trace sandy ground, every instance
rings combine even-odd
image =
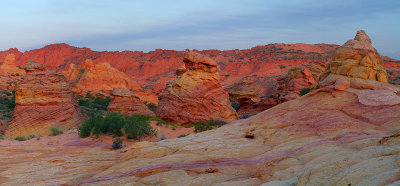
[[[75,129],[64,132],[63,134],[56,136],[48,136],[36,137],[29,140],[24,141],[10,140],[5,139],[0,141],[0,146],[27,146],[40,145],[38,146],[47,145],[52,145],[75,146],[111,146],[114,137],[103,135],[96,138],[90,137],[84,138],[80,138],[76,129]],[[124,145],[129,146],[139,141],[149,141],[154,142],[159,141],[163,139],[170,139],[177,138],[183,134],[189,134],[194,133],[194,128],[177,128],[175,129],[171,126],[161,125],[163,126],[157,126],[155,121],[151,121],[151,125],[157,132],[157,136],[143,138],[142,140],[132,140],[125,137],[121,137]]]

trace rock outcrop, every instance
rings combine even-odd
[[[5,56],[9,53],[16,54],[16,65],[23,65],[26,61],[31,59],[53,70],[65,70],[71,63],[83,68],[86,59],[92,59],[96,64],[106,61],[114,68],[125,73],[131,78],[137,81],[144,88],[151,89],[156,93],[164,89],[167,82],[175,78],[175,71],[179,66],[183,65],[182,58],[185,51],[164,50],[158,49],[154,51],[147,52],[133,51],[106,51],[98,52],[82,46],[82,48],[70,46],[66,44],[52,44],[39,49],[21,52],[16,49],[12,49],[5,51],[0,51],[0,61],[3,61]],[[220,73],[223,86],[230,86],[242,78],[246,77],[259,79],[255,84],[260,88],[262,95],[267,94],[270,89],[268,85],[268,79],[287,73],[290,68],[314,61],[321,61],[325,64],[329,60],[338,45],[322,44],[267,44],[269,45],[255,46],[250,49],[238,50],[204,50],[198,52],[211,58],[216,61],[221,69]],[[389,75],[391,82],[398,82],[400,63],[396,60],[387,58],[382,58],[385,62],[385,67],[391,72]]]
[[[8,53],[5,57],[4,61],[0,66],[0,89],[7,90],[14,90],[20,80],[25,73],[26,72],[15,65],[15,54],[11,53]]]
[[[95,65],[93,61],[89,59],[85,61],[85,64],[83,68],[77,66],[73,64],[71,64],[68,70],[64,72],[68,80],[71,84],[74,91],[79,92],[84,92],[91,91],[95,92],[102,91],[110,91],[116,88],[120,87],[128,89],[141,89],[140,85],[134,81],[124,73],[119,71],[115,68],[111,67],[109,63],[100,63]]]
[[[113,112],[121,112],[122,114],[131,115],[137,114],[150,115],[155,115],[140,99],[140,98],[128,90],[124,88],[118,87],[120,88],[114,88],[111,94],[114,98],[110,103],[108,107],[108,111]]]
[[[0,65],[0,74],[3,75],[9,75],[14,74],[19,76],[20,74],[21,76],[25,74],[25,71],[22,69],[20,69],[16,66],[15,61],[15,55],[13,54],[8,54],[5,58],[5,59],[2,65]]]
[[[80,125],[82,117],[80,110],[73,98],[70,86],[62,73],[51,71],[46,71],[45,67],[42,65],[32,61],[28,61],[24,67],[26,74],[23,79],[19,84],[16,90],[15,97],[15,101],[16,105],[11,122],[5,133],[5,138],[14,138],[18,136],[24,137],[30,134],[39,135],[48,135],[52,126],[57,126],[64,130]]]
[[[354,39],[348,41],[343,45],[336,50],[331,61],[327,65],[326,71],[324,73],[321,78],[324,79],[330,74],[343,75],[352,78],[357,78],[380,81],[381,82],[388,82],[388,75],[384,67],[383,61],[377,51],[373,48],[370,37],[362,30],[357,32],[357,33]]]
[[[259,98],[260,91],[258,87],[254,85],[254,83],[250,81],[243,80],[231,87],[229,93],[230,101],[238,104],[238,108],[236,109],[239,115],[242,114],[247,114],[252,112],[253,111],[253,107],[256,102],[260,101],[260,96]]]
[[[229,99],[228,93],[223,90],[218,72],[217,65],[212,59],[197,53],[187,50],[185,53],[183,60],[187,71],[183,74],[169,83],[163,93],[160,95],[159,100],[158,109],[155,111],[157,116],[167,121],[180,124],[188,124],[211,119],[222,120],[230,122],[238,118],[236,111],[231,106]]]

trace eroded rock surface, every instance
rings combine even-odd
[[[188,124],[211,119],[222,120],[230,122],[238,118],[236,111],[232,108],[227,91],[223,90],[218,72],[217,65],[212,59],[197,53],[187,50],[183,59],[187,71],[169,83],[163,93],[160,95],[159,100],[158,109],[155,111],[157,116],[167,121],[180,124]]]
[[[32,61],[28,61],[24,67],[26,74],[23,79],[19,84],[16,90],[15,97],[15,101],[16,105],[11,122],[5,133],[5,138],[14,138],[18,136],[24,137],[31,134],[38,135],[48,135],[50,132],[50,127],[57,126],[65,130],[80,125],[82,117],[79,108],[75,102],[69,85],[62,73],[51,71],[46,71],[45,67],[42,65]]]
[[[77,92],[84,92],[91,91],[95,92],[102,91],[110,91],[115,88],[122,87],[126,89],[141,89],[140,85],[134,81],[124,73],[119,71],[115,68],[111,67],[109,63],[99,63],[95,65],[91,59],[85,61],[84,67],[78,67],[72,63],[68,70],[64,72],[68,80],[71,84],[73,86],[73,90]]]
[[[388,82],[388,75],[384,67],[383,61],[377,51],[373,48],[370,37],[362,30],[357,32],[357,33],[354,39],[348,41],[343,45],[336,50],[331,61],[327,64],[327,68],[322,76],[322,80],[329,74],[343,75],[352,78],[359,78],[363,79],[376,80],[382,82]]]
[[[121,112],[122,114],[131,115],[137,114],[152,115],[156,115],[151,111],[150,111],[148,107],[140,100],[140,98],[128,90],[125,89],[120,87],[120,88],[114,88],[111,94],[114,98],[110,103],[108,107],[108,111],[113,112]]]

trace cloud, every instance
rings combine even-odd
[[[364,28],[374,41],[374,45],[382,54],[400,58],[400,37],[396,31],[400,29],[398,22],[400,15],[400,1],[390,0],[382,1],[360,0],[350,1],[346,0],[330,1],[305,0],[301,1],[255,0],[195,0],[191,1],[183,0],[150,0],[146,1],[132,0],[103,1],[97,0],[77,1],[79,0],[59,1],[40,0],[35,2],[29,1],[23,1],[27,6],[20,7],[21,1],[9,1],[5,11],[0,13],[0,20],[3,24],[0,33],[1,41],[0,48],[17,47],[24,49],[37,48],[49,43],[65,42],[75,45],[88,47],[97,50],[152,50],[157,48],[174,49],[196,48],[201,49],[216,48],[220,49],[247,48],[257,45],[272,43],[330,43],[341,44],[354,36],[356,30]]]

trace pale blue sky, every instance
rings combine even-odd
[[[66,43],[81,47],[85,46],[95,50],[135,50],[148,51],[156,48],[182,50],[187,48],[206,49],[242,49],[272,43],[323,43],[342,44],[347,40],[353,38],[357,30],[364,29],[372,38],[374,46],[380,53],[400,60],[400,0],[394,0],[297,0],[157,0],[37,0],[33,1],[23,0],[1,0],[0,21],[0,50],[16,47],[23,51],[54,43]]]

